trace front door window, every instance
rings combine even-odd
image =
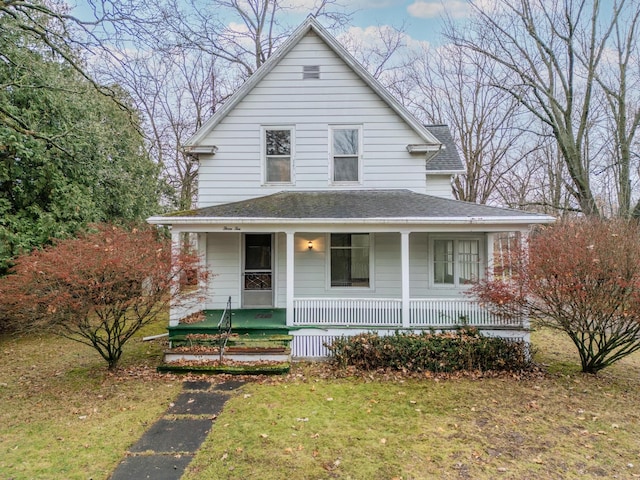
[[[252,306],[259,307],[272,306],[273,302],[273,293],[272,286],[273,280],[272,257],[272,234],[245,234],[243,286],[243,306]]]

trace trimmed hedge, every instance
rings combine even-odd
[[[374,370],[382,368],[388,368],[405,371],[451,372],[464,370],[497,371],[521,371],[531,368],[531,358],[530,345],[525,341],[483,336],[474,328],[464,327],[454,331],[441,333],[423,332],[418,334],[396,332],[395,335],[381,336],[375,333],[367,333],[335,339],[331,345],[326,345],[332,355],[332,362],[339,367],[353,366],[362,370]]]

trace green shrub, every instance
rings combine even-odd
[[[465,327],[454,331],[441,333],[423,332],[418,334],[396,332],[395,335],[381,336],[375,333],[365,333],[353,336],[336,338],[327,348],[331,351],[333,364],[341,367],[353,366],[362,370],[372,370],[383,368],[411,371],[451,372],[465,370],[498,371],[519,371],[531,368],[531,354],[529,344],[525,341],[483,336],[476,329]]]

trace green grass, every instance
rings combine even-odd
[[[229,400],[209,436],[183,478],[188,479],[427,479],[434,478],[511,479],[640,478],[640,354],[635,354],[595,376],[580,374],[577,356],[570,344],[563,338],[546,331],[533,334],[538,351],[537,361],[546,365],[547,373],[522,379],[506,376],[479,379],[469,375],[450,378],[404,378],[390,373],[334,378],[325,366],[297,364],[288,376],[258,379]],[[161,340],[142,344],[140,336],[163,332],[167,319],[162,319],[129,344],[123,358],[123,371],[110,375],[102,359],[90,348],[54,337],[0,338],[2,369],[0,376],[0,479],[106,479],[115,468],[127,450],[153,422],[162,416],[181,388],[182,377],[155,374],[162,350]]]
[[[635,407],[640,401],[640,358],[635,354],[597,377],[580,375],[576,357],[568,343],[549,332],[533,334],[540,351],[537,361],[547,364],[554,373],[519,379],[507,376],[479,379],[464,376],[445,380],[366,377],[335,379],[319,378],[317,368],[301,366],[286,379],[270,384],[253,384],[245,387],[245,394],[229,400],[209,437],[188,469],[184,479],[352,479],[507,478],[511,479],[586,478],[633,478],[640,475],[640,414]]]
[[[129,446],[139,439],[142,433],[162,415],[181,387],[181,381],[172,376],[155,375],[155,367],[160,361],[161,341],[141,342],[142,336],[162,332],[166,325],[166,317],[146,328],[126,345],[122,361],[122,370],[114,374],[107,372],[106,364],[92,348],[67,340],[52,336],[0,337],[0,357],[2,364],[0,381],[0,479],[106,479],[121,460]]]

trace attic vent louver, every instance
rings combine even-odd
[[[310,79],[319,79],[320,77],[320,66],[318,65],[307,65],[303,66],[303,80]]]

